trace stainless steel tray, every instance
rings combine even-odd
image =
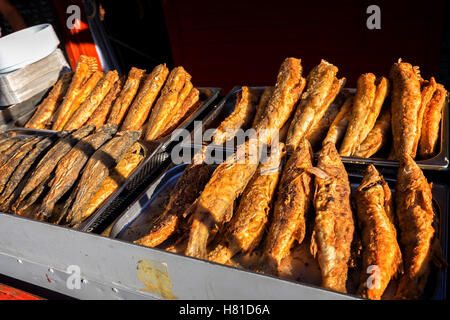
[[[46,89],[23,102],[15,104],[10,106],[4,107],[0,107],[0,128],[5,129],[12,127],[15,121],[28,114],[31,112],[34,112],[34,110],[37,105],[42,99],[48,90]]]
[[[440,137],[438,143],[439,149],[437,154],[433,157],[429,159],[416,161],[420,168],[426,170],[448,170],[449,164],[449,142],[448,138],[449,134],[449,125],[448,102],[449,98],[447,98],[447,102],[443,109],[441,122]],[[241,91],[241,86],[235,86],[203,120],[203,128],[206,129],[216,127],[229,115],[232,113],[235,107],[237,93]],[[395,168],[399,166],[398,161],[393,161],[375,157],[369,158],[342,157],[342,161],[350,169],[362,172],[367,164],[373,164],[382,169],[382,173],[387,174],[392,174]],[[249,87],[260,93],[262,93],[266,87]],[[346,89],[350,91],[355,89]]]
[[[120,213],[120,208],[137,195],[138,187],[143,184],[148,184],[154,177],[160,166],[169,156],[168,152],[171,145],[177,141],[179,135],[170,135],[153,142],[142,142],[147,148],[147,156],[142,163],[134,170],[130,176],[104,203],[99,209],[80,225],[80,231],[91,232],[103,227],[110,220],[115,218],[115,214]],[[203,112],[207,110],[216,99],[220,92],[219,88],[198,88],[200,92],[201,106],[193,114],[180,124],[179,128],[189,128],[195,119],[201,116]],[[6,130],[20,132],[23,134],[40,135],[46,135],[55,133],[58,131],[48,130],[39,130],[24,128],[14,128]]]
[[[140,196],[137,200],[130,205],[115,222],[110,232],[109,236],[114,238],[132,242],[145,234],[151,227],[148,222],[155,215],[161,213],[168,197],[171,191],[187,165],[186,163],[179,165],[169,165],[163,173],[152,183],[148,187]],[[443,251],[445,259],[447,259],[448,231],[448,210],[449,192],[447,186],[440,184],[433,184],[433,198],[436,211],[440,219],[438,235]],[[447,274],[445,269],[439,269],[434,268],[427,285],[424,295],[426,299],[441,300],[445,300],[446,296],[446,280]],[[349,178],[352,183],[352,187],[355,188],[361,183],[362,176],[349,173]],[[395,179],[386,179],[391,188],[394,187]],[[307,284],[302,284],[320,290],[329,291]],[[187,259],[193,259],[190,257],[184,257]]]

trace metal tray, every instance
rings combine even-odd
[[[439,150],[435,156],[429,159],[416,161],[420,168],[426,170],[448,170],[449,164],[449,142],[448,138],[449,134],[449,124],[448,103],[449,97],[443,109],[441,122],[440,137],[438,142]],[[235,107],[237,93],[241,91],[241,86],[235,86],[203,120],[203,128],[206,129],[216,127],[229,115],[232,113]],[[382,169],[382,174],[392,174],[399,165],[398,161],[387,160],[380,158],[368,158],[342,157],[342,160],[346,167],[354,170],[363,172],[364,169],[367,164],[373,164]],[[262,93],[266,87],[249,87],[260,93]],[[356,89],[349,88],[348,90],[354,90]]]
[[[149,142],[141,141],[147,148],[147,156],[142,163],[134,170],[130,176],[104,203],[99,209],[80,225],[80,231],[92,232],[103,227],[109,221],[115,218],[114,214],[122,212],[118,210],[134,197],[136,197],[139,190],[139,186],[147,184],[154,178],[161,164],[165,162],[169,157],[169,150],[171,145],[176,142],[180,135],[176,135],[164,137],[154,142]],[[200,92],[200,97],[203,104],[177,128],[187,128],[188,129],[195,120],[205,111],[210,107],[220,93],[220,89],[216,88],[198,88]],[[6,131],[15,131],[23,134],[40,135],[47,135],[57,132],[52,130],[39,130],[24,128],[13,128]]]
[[[117,219],[108,236],[125,241],[132,241],[144,235],[150,228],[148,221],[163,210],[168,196],[187,165],[186,163],[179,165],[169,165],[163,173],[152,183],[148,187],[135,202],[130,205]],[[448,231],[448,207],[449,195],[448,187],[442,184],[433,184],[432,192],[435,209],[439,217],[439,226],[438,235],[445,259],[447,259]],[[424,294],[426,299],[439,300],[445,300],[446,296],[446,286],[447,276],[446,269],[437,269],[433,267],[434,272],[430,275]],[[361,182],[362,176],[349,173],[349,178],[352,184],[353,189],[357,187]],[[392,189],[396,180],[387,178],[386,179]],[[308,284],[301,284],[305,286],[315,287]],[[193,258],[184,256],[187,260]],[[320,290],[328,291],[322,288],[316,288]]]

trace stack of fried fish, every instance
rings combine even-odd
[[[129,130],[117,132],[117,126],[113,124],[104,124],[97,129],[92,125],[83,127],[75,130],[63,131],[45,136],[34,135],[30,136],[8,133],[1,133],[0,147],[2,151],[0,161],[0,212],[12,213],[42,221],[65,225],[77,228],[83,221],[94,213],[110,195],[118,189],[145,157],[146,149],[138,140],[141,132]]]
[[[259,141],[271,147],[268,155],[252,151],[250,139],[237,146],[236,152],[215,168],[206,163],[207,147],[201,149],[186,168],[171,192],[165,210],[153,219],[145,235],[133,241],[138,244],[153,247],[157,246],[173,252],[287,278],[284,269],[298,248],[307,245],[304,255],[309,255],[320,270],[320,284],[325,288],[341,292],[348,292],[372,299],[390,298],[407,299],[419,299],[423,292],[433,262],[440,261],[443,267],[446,263],[440,258],[436,226],[436,215],[433,209],[431,187],[409,153],[399,153],[400,166],[397,179],[395,200],[390,188],[374,166],[368,166],[364,177],[357,190],[352,190],[347,172],[342,162],[340,153],[352,154],[359,152],[365,141],[385,132],[385,122],[390,122],[390,112],[383,109],[383,102],[388,94],[389,82],[386,78],[377,78],[372,74],[365,74],[359,79],[356,95],[342,89],[345,79],[337,77],[338,68],[324,60],[312,70],[306,79],[302,77],[301,59],[287,58],[282,64],[274,87],[269,87],[260,95],[245,86],[238,95],[235,111],[219,125],[213,136],[214,144],[219,145],[232,138],[237,129],[255,128]],[[393,82],[392,114],[404,109],[406,101],[395,97],[411,96],[404,90],[409,90],[409,86],[396,84],[396,71],[399,66],[395,64],[393,68]],[[389,284],[396,286],[393,295],[384,295]],[[318,159],[314,161],[312,145],[319,146]],[[441,95],[436,91],[424,95],[439,100]],[[435,104],[428,97],[422,104],[430,108]],[[342,139],[341,152],[336,148],[336,143]],[[279,135],[281,142],[273,140],[273,134]],[[401,136],[407,134],[400,128]]]
[[[28,128],[64,131],[78,129],[87,125],[93,125],[98,128],[105,124],[115,124],[120,131],[131,130],[140,130],[142,138],[149,141],[156,140],[169,134],[187,117],[199,106],[200,95],[198,89],[194,88],[191,79],[191,75],[185,71],[183,67],[175,67],[170,73],[165,64],[158,65],[148,75],[145,70],[133,67],[126,77],[119,78],[117,71],[102,72],[98,70],[97,59],[82,55],[77,64],[75,71],[65,73],[54,86],[25,125]]]

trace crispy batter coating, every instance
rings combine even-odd
[[[433,224],[435,217],[432,204],[432,199],[431,186],[427,181],[421,169],[419,168],[410,155],[405,154],[401,159],[397,176],[396,193],[396,212],[398,220],[400,238],[400,243],[403,255],[404,269],[404,273],[400,278],[396,294],[396,298],[403,299],[419,299],[421,296],[427,281],[431,266],[431,259],[433,255],[432,245],[432,241],[435,235],[435,231]]]
[[[73,114],[70,118],[66,124],[63,129],[68,131],[72,130],[77,129],[83,126],[91,116],[95,110],[101,103],[113,86],[116,81],[118,81],[119,77],[117,71],[109,71],[103,76],[89,95],[80,106]]]
[[[391,279],[401,270],[402,258],[401,252],[397,240],[397,232],[394,223],[394,213],[392,196],[389,187],[373,165],[369,165],[366,170],[365,175],[361,183],[356,192],[357,221],[361,231],[362,236],[363,252],[362,256],[363,264],[361,275],[360,286],[358,290],[358,294],[365,298],[377,300],[380,300]],[[371,279],[372,272],[371,268],[376,268],[374,275],[375,279]]]
[[[100,188],[94,196],[89,201],[84,208],[82,215],[82,220],[84,220],[93,214],[102,204],[112,194],[120,187],[136,168],[137,168],[144,158],[143,151],[144,153],[143,146],[139,143],[135,143],[125,154],[123,158],[118,163],[110,175],[105,180]]]
[[[391,135],[391,114],[389,108],[385,108],[381,113],[380,117],[377,120],[373,128],[369,133],[365,140],[361,143],[358,149],[353,156],[363,158],[369,158],[373,155],[377,153],[388,141]]]
[[[92,91],[103,76],[103,72],[99,71],[95,71],[77,92],[78,92],[73,100],[67,99],[73,96],[69,91],[62,104],[58,109],[58,113],[55,115],[56,117],[51,130],[63,130],[63,129],[69,120],[82,103],[83,103]]]
[[[195,111],[200,104],[200,91],[196,88],[192,88],[189,94],[183,102],[177,113],[173,116],[168,125],[166,129],[161,133],[161,137],[167,136],[169,134],[179,126],[182,121]]]
[[[185,254],[194,257],[207,259],[207,244],[211,239],[211,235],[217,231],[217,227],[221,228],[223,224],[232,218],[234,202],[241,194],[258,167],[259,157],[258,151],[251,145],[257,145],[255,141],[248,141],[238,146],[236,153],[231,156],[224,162],[217,167],[198,199],[193,204],[189,211],[193,212],[193,220],[189,236],[189,239]]]
[[[120,126],[125,115],[135,96],[138,91],[141,81],[145,74],[145,70],[140,69],[132,67],[128,75],[127,79],[119,96],[114,102],[114,103],[109,116],[107,122],[108,123]]]
[[[256,107],[256,110],[254,118],[252,124],[251,128],[256,128],[258,124],[263,118],[267,109],[269,101],[274,92],[275,88],[274,86],[270,86],[266,88],[265,88],[263,92],[260,97],[259,101]]]
[[[314,169],[315,179],[314,205],[316,214],[314,228],[311,240],[311,253],[318,258],[319,263],[322,275],[322,286],[329,289],[345,293],[348,269],[348,265],[351,253],[351,245],[353,240],[354,228],[354,222],[350,202],[350,197],[351,191],[347,173],[334,144],[328,142],[320,152],[317,165]]]
[[[392,158],[398,160],[405,153],[414,158],[416,154],[414,147],[416,140],[418,126],[418,115],[421,104],[421,89],[419,76],[411,64],[399,61],[393,65],[390,72],[390,76],[393,84],[391,109],[391,121],[393,137],[393,151]]]
[[[336,149],[339,144],[340,144],[341,140],[344,136],[349,122],[350,121],[353,102],[354,97],[352,95],[347,98],[337,114],[329,128],[326,136],[322,142],[322,146],[330,142],[336,145]]]
[[[47,96],[36,109],[32,117],[28,121],[25,125],[26,128],[41,129],[47,129],[51,127],[51,122],[56,111],[61,102],[62,102],[71,82],[74,72],[70,71],[63,74],[62,76],[53,87]]]
[[[71,226],[75,226],[83,222],[85,207],[89,201],[98,191],[102,186],[105,180],[109,175],[111,169],[115,168],[126,152],[137,140],[141,133],[137,131],[122,131],[107,142],[94,152],[87,162],[76,187],[72,194],[76,194],[72,206],[68,212],[68,222]]]
[[[306,136],[306,138],[310,143],[314,151],[321,146],[323,141],[327,134],[327,132],[332,124],[345,100],[345,96],[343,94],[337,96],[335,100],[331,103],[323,116],[309,131]]]
[[[242,195],[236,212],[231,220],[227,225],[219,243],[214,250],[209,253],[209,260],[220,263],[227,263],[233,256],[239,252],[248,252],[253,250],[259,243],[264,233],[268,220],[268,215],[277,184],[279,179],[281,168],[281,162],[285,153],[284,143],[280,143],[277,148],[272,150],[265,163],[260,164],[257,171],[248,184]]]
[[[389,87],[389,83],[387,79],[382,76],[377,85],[377,80],[375,75],[371,73],[367,73],[360,76],[357,83],[357,90],[353,101],[352,114],[341,146],[339,152],[341,156],[353,156],[359,146],[366,138],[368,134],[372,129],[378,117],[385,99],[388,93]]]
[[[85,125],[86,126],[94,125],[97,129],[106,123],[114,102],[122,90],[125,79],[123,77],[115,82],[113,86],[97,108],[95,110],[88,120]]]
[[[286,58],[283,62],[278,73],[277,80],[273,94],[271,96],[267,106],[265,114],[261,121],[257,124],[255,129],[258,133],[260,141],[270,146],[273,135],[278,133],[289,118],[303,91],[306,84],[306,79],[302,77],[302,73],[303,69],[301,63],[301,59],[291,58]]]
[[[214,170],[213,167],[204,162],[206,147],[203,147],[201,151],[194,155],[192,164],[186,167],[186,168],[178,180],[171,193],[169,199],[168,204],[163,213],[154,221],[148,234],[133,242],[150,247],[154,247],[162,243],[175,233],[181,229],[181,220],[187,218],[182,216],[198,197],[204,188]]]
[[[306,215],[309,209],[313,194],[313,181],[312,176],[309,171],[312,167],[313,154],[311,146],[307,139],[303,139],[300,143],[298,147],[289,159],[283,171],[278,191],[277,199],[274,206],[274,211],[269,231],[266,240],[264,248],[263,262],[271,273],[276,274],[283,258],[289,255],[292,246],[295,239],[301,244],[305,236],[306,224]]]
[[[147,76],[129,110],[121,128],[122,131],[129,130],[139,130],[146,121],[157,97],[167,78],[169,71],[165,64],[160,64],[154,68],[152,72]]]
[[[192,88],[192,84],[190,81],[191,75],[186,72],[184,68],[180,66],[173,69],[170,73],[158,99],[149,117],[148,124],[145,136],[145,140],[152,141],[159,138],[163,129],[166,125],[177,112],[176,108],[182,106],[177,102],[180,100],[184,100]]]
[[[36,218],[42,220],[47,220],[52,217],[56,203],[66,192],[70,190],[73,185],[78,179],[81,171],[91,155],[107,141],[110,139],[117,129],[116,125],[108,125],[103,126],[93,134],[87,136],[80,140],[58,163],[55,169],[55,176],[52,181],[50,189],[43,200],[40,208],[36,214]]]
[[[425,109],[424,114],[418,153],[421,159],[429,158],[434,155],[439,134],[440,129],[440,125],[442,114],[442,110],[445,104],[447,92],[444,86],[440,84],[437,84],[436,89],[431,100]]]
[[[294,118],[289,129],[286,143],[288,152],[293,152],[297,147],[300,142],[320,120],[324,115],[329,106],[334,100],[345,82],[345,78],[339,80],[336,76],[338,68],[324,60],[313,69],[308,76],[308,80],[306,92],[303,95],[295,113]]]
[[[81,55],[78,62],[69,87],[63,101],[57,110],[54,117],[54,121],[52,127],[53,130],[61,130],[65,123],[67,115],[72,105],[82,90],[83,86],[91,76],[94,71],[97,70],[97,61],[95,58]]]
[[[32,139],[28,140],[17,149],[0,167],[0,194],[1,194],[6,185],[14,171],[18,167],[22,161],[27,155],[43,137],[33,137]]]
[[[234,111],[223,121],[221,123],[215,132],[212,140],[215,145],[220,145],[233,138],[235,135],[238,129],[245,129],[249,127],[254,117],[258,97],[257,93],[253,90],[249,89],[247,86],[243,86],[241,92],[238,92],[237,99]]]

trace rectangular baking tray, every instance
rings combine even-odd
[[[440,135],[438,143],[439,149],[437,154],[433,157],[429,159],[416,161],[420,168],[426,170],[448,170],[449,162],[449,139],[448,141],[449,130],[448,97],[442,112]],[[203,120],[203,128],[205,129],[216,127],[228,116],[233,112],[236,103],[237,93],[241,91],[242,86],[235,86]],[[364,170],[366,164],[372,164],[381,168],[380,172],[384,174],[392,174],[399,165],[398,161],[389,160],[378,158],[368,158],[342,157],[342,160],[346,167],[356,170]],[[261,94],[266,87],[249,87]],[[353,88],[348,88],[349,91],[356,90]]]
[[[169,157],[170,146],[177,141],[179,135],[175,134],[164,137],[157,141],[151,142],[140,141],[147,147],[148,153],[142,164],[139,165],[125,181],[104,203],[99,209],[80,225],[80,231],[93,232],[98,229],[103,227],[108,221],[112,220],[120,208],[137,195],[136,193],[140,185],[148,183],[156,177],[154,176],[160,167]],[[221,89],[217,88],[203,88],[198,88],[200,92],[200,100],[202,103],[198,109],[190,116],[182,122],[178,128],[189,129],[193,122],[203,114],[211,105],[216,99],[220,93]],[[46,135],[55,133],[58,131],[48,130],[39,130],[24,128],[12,128],[5,131],[15,131],[22,134],[35,135]]]
[[[178,165],[169,165],[148,187],[117,219],[113,225],[108,236],[125,241],[132,241],[144,235],[152,227],[147,223],[152,216],[161,213],[164,209],[167,198],[174,186],[188,164],[180,164]],[[432,192],[435,209],[439,217],[439,226],[438,235],[445,259],[447,260],[448,232],[448,209],[449,195],[448,186],[441,184],[433,184]],[[433,271],[430,275],[424,294],[425,299],[436,300],[446,300],[446,288],[447,276],[446,269],[438,269],[433,267]],[[362,175],[349,173],[349,177],[353,190],[359,185],[362,179]],[[395,179],[385,178],[395,195],[393,188],[395,183]],[[312,285],[303,283],[302,285],[325,291],[324,294],[329,291]],[[190,257],[182,256],[186,259],[194,259]],[[149,248],[152,250],[161,250],[156,248]],[[354,295],[348,295],[350,298]]]

